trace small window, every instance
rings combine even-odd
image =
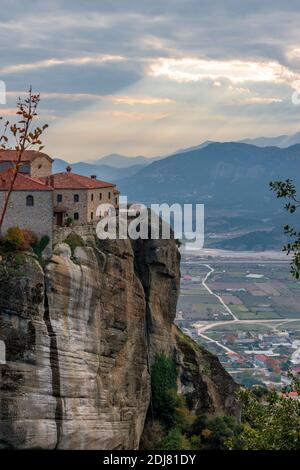
[[[94,199],[94,194],[91,194],[91,201],[95,200]]]
[[[58,194],[57,197],[57,203],[61,203],[63,201],[63,197],[62,194]]]
[[[79,220],[79,214],[80,213],[76,212],[74,214],[74,220]]]
[[[26,198],[26,206],[30,206],[30,207],[34,206],[34,199],[32,195],[28,195]]]
[[[79,194],[74,194],[74,202],[79,202]]]
[[[19,172],[22,173],[30,173],[30,165],[26,163],[24,165],[23,163],[20,167]]]
[[[118,203],[118,198],[116,196],[115,201],[116,206]]]
[[[100,193],[99,196],[99,200],[102,200],[102,193]]]
[[[111,192],[108,192],[108,199],[111,199]]]
[[[93,220],[93,215],[94,215],[92,211],[91,213],[91,220]]]

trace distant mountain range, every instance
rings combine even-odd
[[[128,157],[117,154],[111,154],[96,160],[84,162],[68,163],[67,161],[58,158],[54,159],[53,169],[54,173],[65,171],[65,168],[70,165],[75,173],[81,174],[85,176],[95,175],[100,179],[114,182],[124,177],[124,172],[127,177],[133,176],[135,174],[140,170],[153,162],[158,160],[164,157],[159,157],[147,158],[142,156],[132,157]]]
[[[66,167],[70,165],[73,172],[86,176],[96,175],[100,179],[107,181],[114,182],[125,176],[124,175],[124,168],[120,168],[114,167],[104,164],[94,164],[82,162],[75,163],[71,163],[71,164],[64,160],[60,159],[55,159],[53,165],[53,173],[61,172],[65,171]],[[126,173],[127,177],[132,176],[145,166],[145,165],[139,164],[134,165],[126,167]]]
[[[268,204],[274,205],[274,196],[269,192],[268,184],[270,180],[293,177],[300,186],[300,143],[285,149],[274,147],[260,147],[243,143],[232,142],[224,143],[210,143],[204,147],[176,154],[153,163],[143,168],[133,176],[120,180],[119,185],[123,193],[127,194],[131,199],[146,202],[202,202],[212,207],[226,209],[239,208],[245,210],[264,210],[263,205]]]
[[[95,174],[100,179],[117,183],[122,193],[127,195],[130,201],[139,201],[147,204],[164,202],[173,203],[185,203],[189,202],[205,204],[207,245],[231,249],[244,246],[248,249],[281,247],[282,241],[282,232],[281,227],[285,223],[297,220],[298,214],[290,216],[282,210],[283,202],[277,200],[274,194],[269,191],[270,180],[293,178],[300,191],[300,132],[293,135],[251,139],[240,142],[216,142],[206,141],[199,145],[180,150],[167,157],[146,158],[142,156],[134,157],[112,154],[91,162],[80,162],[71,164],[73,171],[88,176]],[[55,172],[63,171],[69,163],[60,159],[56,159],[53,168]]]
[[[281,226],[293,217],[292,221],[296,221],[298,217],[285,214],[282,208],[283,202],[277,200],[275,196],[269,189],[269,181],[274,180],[292,178],[300,189],[300,144],[286,148],[270,147],[260,147],[248,144],[235,142],[224,143],[210,143],[203,147],[173,155],[153,163],[143,168],[134,175],[118,181],[118,185],[122,193],[127,195],[130,201],[137,201],[147,203],[204,203],[206,215],[206,233],[216,238],[207,239],[210,246],[227,247],[235,247],[235,242],[232,238],[236,237],[236,247],[244,245],[255,247],[263,245],[267,247],[268,234],[262,233],[260,229],[277,230],[276,237],[272,231],[269,248],[280,247]],[[239,224],[236,220],[240,217]]]
[[[79,172],[85,175],[96,174],[99,178],[106,179],[110,179],[114,181],[124,177],[124,172],[117,170],[122,169],[126,170],[125,175],[127,177],[132,176],[140,170],[154,162],[165,159],[171,156],[199,150],[213,143],[218,143],[213,141],[207,140],[200,144],[195,146],[180,149],[171,154],[166,156],[150,157],[139,156],[133,157],[117,154],[112,154],[101,157],[95,160],[73,163],[71,165],[75,171]],[[282,148],[286,148],[296,144],[300,144],[300,132],[293,135],[283,135],[276,137],[262,137],[251,139],[244,139],[238,143],[245,143],[262,147],[275,146]],[[54,163],[54,171],[63,171],[69,163],[61,159],[57,158]]]
[[[87,162],[92,164],[101,165],[107,165],[111,167],[118,168],[126,168],[139,165],[145,166],[164,157],[151,157],[147,158],[143,156],[129,157],[117,154],[111,154],[106,156],[102,157],[95,161]]]
[[[276,146],[282,148],[286,148],[300,143],[300,132],[295,133],[297,134],[289,135],[282,135],[275,137],[262,137],[250,139],[246,139],[242,141],[241,142],[263,147],[272,146]]]

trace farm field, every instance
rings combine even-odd
[[[181,268],[182,274],[181,291],[177,312],[177,322],[185,331],[212,352],[218,355],[222,363],[235,378],[246,385],[258,383],[263,383],[270,387],[278,387],[287,382],[287,372],[289,368],[300,368],[300,283],[291,277],[288,260],[273,259],[270,254],[267,260],[259,256],[256,260],[252,252],[249,259],[244,256],[238,259],[236,253],[232,257],[183,256]]]

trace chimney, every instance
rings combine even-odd
[[[91,179],[95,179],[93,180],[97,179],[97,176],[96,175],[91,175]]]
[[[72,170],[71,166],[67,166],[66,169],[67,173],[70,173]]]

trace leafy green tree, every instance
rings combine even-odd
[[[177,414],[176,409],[181,404],[177,392],[177,386],[176,382],[177,376],[176,367],[172,359],[164,354],[158,354],[152,367],[151,373],[152,402],[154,417],[168,427],[170,427],[176,423],[177,419]]]
[[[182,433],[182,431],[179,427],[175,427],[170,430],[166,436],[162,438],[162,440],[158,443],[157,448],[157,449],[162,450],[191,450],[191,445],[189,441],[186,436]]]
[[[237,435],[240,431],[240,425],[233,416],[222,416],[210,417],[206,415],[199,415],[192,426],[190,441],[193,445],[196,444],[192,449],[227,449],[226,443],[229,438]]]
[[[292,180],[288,179],[284,181],[276,181],[270,182],[270,189],[276,193],[277,198],[283,198],[287,200],[287,202],[285,205],[285,209],[292,215],[300,206],[300,200],[297,196],[296,188]],[[288,254],[293,253],[293,258],[291,264],[291,273],[296,279],[300,279],[300,231],[299,231],[288,224],[284,226],[284,233],[291,238],[291,241],[285,245],[284,244],[283,250]]]
[[[241,432],[231,437],[227,440],[226,444],[229,449],[252,450],[300,450],[300,403],[297,399],[289,398],[285,393],[279,393],[275,391],[264,394],[259,398],[256,394],[249,390],[245,389],[240,389],[238,393],[238,397],[242,405],[242,419]],[[293,379],[290,388],[296,391],[299,390],[299,380]]]

